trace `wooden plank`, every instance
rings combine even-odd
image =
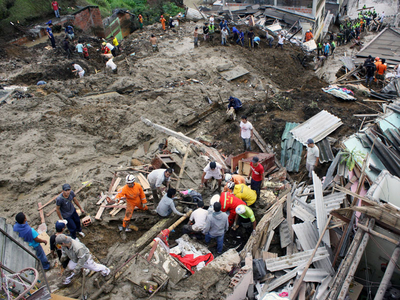
[[[42,203],[40,202],[38,202],[38,206],[41,220],[42,225],[44,223],[45,223],[44,213],[42,207]]]
[[[45,232],[43,232],[37,236],[41,239],[45,240],[47,241],[47,245],[46,246],[43,242],[41,245],[43,249],[45,254],[47,255],[50,254],[51,250],[50,252],[50,239],[49,235]]]
[[[97,205],[101,205],[107,197],[109,195],[105,195],[102,191],[101,193],[101,196],[99,200],[96,204]]]
[[[97,213],[95,217],[96,220],[101,220],[101,217],[106,207],[105,208],[105,204],[108,202],[106,201],[108,200],[104,199],[102,204]]]
[[[115,180],[114,184],[111,189],[110,192],[112,192],[116,191],[116,190],[118,186],[121,181],[121,178],[119,177]]]
[[[55,209],[57,208],[53,208],[51,211],[46,214],[46,217],[48,217],[57,210]]]
[[[143,190],[150,189],[150,185],[147,179],[148,178],[145,178],[143,174],[139,173],[138,172],[137,176],[143,189]]]
[[[185,168],[186,161],[188,157],[189,153],[191,149],[191,145],[189,144],[186,150],[184,157],[182,161],[182,163],[178,179],[176,186],[177,191],[179,188],[181,179],[182,179]]]

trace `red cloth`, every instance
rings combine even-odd
[[[231,193],[227,192],[223,192],[224,193],[221,193],[220,199],[219,201],[221,205],[221,212],[225,212],[229,211],[228,222],[229,220],[229,225],[232,226],[235,220],[236,214],[235,210],[238,205],[247,205],[245,202],[235,196]]]
[[[180,261],[189,269],[192,274],[194,274],[194,271],[191,269],[196,266],[201,262],[204,261],[206,265],[211,262],[214,258],[211,252],[205,255],[199,256],[195,258],[194,259],[194,254],[188,254],[183,257],[180,256],[173,253],[170,253],[170,255],[176,258]]]
[[[253,162],[252,163],[251,161],[250,166],[252,170],[252,179],[256,181],[261,181],[262,179],[262,175],[264,172],[264,168],[259,162],[257,166],[258,167],[254,167]]]
[[[59,9],[58,2],[57,1],[53,1],[52,4],[53,9],[54,11]]]

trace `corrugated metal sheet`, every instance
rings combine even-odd
[[[322,183],[321,181],[314,171],[313,172],[313,180],[314,192],[316,207],[317,226],[319,233],[319,235],[321,235],[328,219],[328,213],[326,212],[323,198],[322,187]],[[330,242],[329,231],[327,230],[324,235],[322,241],[327,245],[330,247]]]
[[[355,67],[355,65],[351,56],[344,56],[340,58],[340,62],[341,60],[343,64],[349,71],[352,71]]]
[[[296,276],[297,272],[305,266],[305,263],[300,266],[296,267],[295,269],[291,270],[286,274],[280,277],[268,284],[267,292],[269,292],[275,289],[285,283],[291,279]]]
[[[2,233],[0,231],[0,259],[1,263],[13,271],[18,272],[23,269],[29,267],[36,268],[36,262],[35,258],[30,255]],[[0,218],[0,227],[8,234],[13,238],[18,241],[29,250],[34,254],[34,250],[24,240],[19,237],[18,233],[13,231],[13,226],[9,224],[6,224],[6,220],[4,218]],[[29,276],[27,280],[32,280],[34,276]]]
[[[337,117],[324,110],[323,110],[317,114],[290,131],[293,135],[296,140],[305,145],[307,140],[310,138],[314,140],[315,143],[319,142],[343,124],[340,118]]]
[[[300,243],[303,250],[307,250],[314,249],[316,245],[319,238],[318,230],[314,224],[310,222],[303,222],[305,223],[293,224],[292,227]],[[329,258],[322,259],[324,260],[313,263],[316,268],[321,268],[326,270],[331,275],[335,273],[334,269],[332,267],[331,262]]]
[[[292,268],[301,265],[305,262],[307,262],[311,255],[314,250],[315,249],[311,249],[306,251],[301,252],[290,255],[274,258],[266,259],[265,261],[267,269],[272,272]],[[317,251],[313,259],[313,262],[321,260],[327,257],[329,257],[329,253],[325,247],[320,247]]]
[[[312,222],[314,221],[316,217],[300,205],[298,204],[293,204],[292,211],[292,215],[298,218],[303,221],[307,221]]]
[[[279,225],[280,240],[281,248],[284,248],[288,246],[291,242],[290,233],[288,223],[286,219]]]
[[[325,190],[332,181],[334,177],[333,175],[341,156],[341,152],[340,150],[331,164],[326,174],[325,179],[323,183],[322,189]]]
[[[312,268],[308,269],[306,274],[303,280],[305,281],[303,282],[321,282],[329,275],[327,271],[323,269],[310,269]],[[301,275],[303,272],[303,270],[301,270],[296,274]]]
[[[357,53],[357,57],[362,60],[370,55],[373,57],[384,57],[387,63],[396,65],[400,63],[400,34],[396,31],[390,28],[386,28],[377,36],[369,43],[365,46]]]
[[[326,138],[316,144],[319,149],[319,154],[320,154],[319,158],[319,162],[322,163],[333,161],[334,157],[329,141]]]
[[[329,286],[331,282],[334,278],[333,276],[327,276],[321,283],[317,288],[316,297],[316,299],[326,299],[326,298],[328,295],[329,289],[328,291],[328,286]]]
[[[323,203],[325,207],[327,214],[329,214],[332,210],[340,208],[341,204],[342,204],[346,196],[346,194],[341,192],[339,193],[335,193],[327,195],[323,197]],[[312,200],[310,203],[311,206],[315,207],[315,200]]]
[[[292,172],[298,172],[302,157],[303,145],[294,138],[290,131],[291,130],[299,125],[299,123],[293,123],[287,122],[284,131],[282,135],[281,148],[281,162],[282,166],[286,167],[287,171]]]

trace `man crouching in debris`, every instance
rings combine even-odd
[[[148,181],[150,185],[151,191],[152,189],[153,201],[156,206],[160,201],[160,197],[162,197],[162,193],[161,186],[165,185],[168,191],[170,183],[170,177],[174,171],[171,167],[167,169],[161,169],[153,170],[148,176]]]
[[[119,226],[119,230],[122,231],[129,232],[133,230],[129,228],[129,224],[135,207],[137,207],[141,210],[148,210],[148,206],[146,205],[147,201],[142,187],[139,183],[135,183],[135,176],[131,174],[126,176],[126,184],[118,193],[115,198],[117,200],[124,198],[126,198],[126,209],[125,216],[123,220],[123,227]]]
[[[222,181],[222,179],[224,175],[224,171],[222,167],[219,163],[213,162],[211,162],[204,168],[200,187],[204,187],[202,186],[208,187],[207,184],[208,180],[213,178],[217,180],[218,182],[218,189],[221,189]]]
[[[222,254],[223,248],[224,238],[225,232],[227,232],[229,228],[228,217],[226,213],[221,212],[221,205],[219,201],[214,204],[214,212],[208,215],[206,221],[206,225],[202,233],[205,234],[205,240],[206,244],[209,244],[211,240],[215,238],[217,241],[217,251],[218,255]]]
[[[314,169],[318,164],[319,160],[319,150],[317,146],[315,145],[313,140],[312,139],[308,139],[307,142],[307,151],[305,156],[306,160],[306,168],[308,171],[309,172],[308,175],[311,180],[312,177],[312,173]]]
[[[88,269],[92,271],[99,272],[104,276],[106,276],[110,273],[110,269],[103,265],[94,262],[90,253],[88,249],[84,244],[77,240],[74,240],[63,234],[61,234],[56,237],[56,244],[60,244],[62,248],[62,252],[61,263],[69,257],[70,260],[67,266],[67,270],[72,270],[72,272],[63,282],[64,285],[68,285],[72,280],[75,277],[79,275],[83,268]]]

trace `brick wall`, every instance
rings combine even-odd
[[[93,34],[99,37],[104,38],[105,36],[103,24],[99,8],[94,6],[88,6],[79,11],[73,14],[75,17],[73,25],[83,30],[84,33]]]

